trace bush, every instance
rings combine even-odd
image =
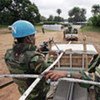
[[[94,26],[100,26],[100,15],[95,15],[97,16],[94,16],[89,19],[89,23],[93,25]]]
[[[100,34],[100,27],[94,26],[86,25],[82,27],[81,28],[81,32],[99,32]]]

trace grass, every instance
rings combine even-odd
[[[7,28],[9,26],[7,25],[0,25],[0,29],[3,28]]]
[[[42,26],[38,25],[36,25],[36,30],[40,31],[42,28]]]
[[[100,27],[88,26],[83,26],[85,27],[81,28],[81,32],[99,32],[100,34]]]

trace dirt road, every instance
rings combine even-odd
[[[12,47],[13,42],[13,38],[12,38],[11,34],[7,33],[8,34],[2,34],[2,32],[4,33],[8,31],[6,30],[0,30],[0,74],[3,73],[9,73],[9,72],[5,64],[4,59],[4,55],[7,49]],[[4,88],[1,88],[0,91],[0,100],[18,100],[18,99],[20,96],[19,91],[18,93],[17,85],[13,83],[13,84],[10,85]],[[36,34],[36,43],[38,47],[40,43],[41,44],[44,40],[46,41],[50,39],[48,38],[53,38],[55,42],[66,43],[68,43],[64,40],[63,39],[63,33],[61,32],[47,32],[44,34],[40,32]],[[85,34],[87,37],[87,43],[89,43],[93,44],[98,52],[99,54],[100,52],[100,33],[79,33],[79,39],[78,43],[82,43],[83,37]],[[4,79],[0,79],[0,85],[4,84],[4,83],[9,81],[13,79],[7,78],[2,78]]]

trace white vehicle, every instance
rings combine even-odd
[[[66,34],[65,36],[66,40],[73,40],[78,41],[78,34]]]
[[[72,40],[70,41],[72,41],[76,40],[74,41],[78,41],[78,30],[76,28],[72,28],[70,25],[68,28],[63,31],[63,33],[64,37],[62,37],[68,41]]]

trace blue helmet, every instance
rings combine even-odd
[[[27,36],[32,35],[36,33],[36,29],[35,29],[34,25],[31,25],[33,24],[29,22],[24,20],[19,20],[15,22],[10,26],[12,30],[12,34],[14,38],[19,38]]]

